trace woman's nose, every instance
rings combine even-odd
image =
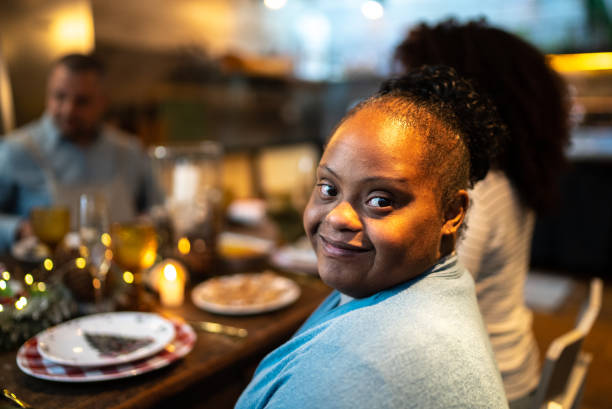
[[[358,231],[362,229],[362,224],[358,214],[350,203],[345,201],[340,203],[329,212],[326,217],[327,222],[336,230],[343,230]]]

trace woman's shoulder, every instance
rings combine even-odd
[[[291,363],[284,367],[292,374],[300,377],[305,374],[318,373],[316,381],[326,385],[336,385],[347,373],[359,385],[364,394],[381,393],[377,399],[382,399],[389,394],[415,399],[421,391],[429,396],[422,396],[422,407],[447,407],[457,400],[471,407],[468,401],[474,398],[474,402],[496,402],[492,407],[504,407],[497,404],[504,401],[503,391],[484,329],[471,301],[466,302],[466,297],[440,294],[422,299],[423,292],[416,294],[409,291],[402,291],[384,301],[348,312],[324,323],[308,332],[300,334],[301,339],[292,349]],[[491,386],[490,390],[480,396],[471,397],[461,392],[467,381],[470,390],[478,390],[479,385],[486,384]],[[371,388],[364,385],[373,383],[377,386]]]
[[[425,345],[441,336],[448,338],[456,328],[460,327],[464,330],[473,333],[475,337],[483,335],[478,308],[474,294],[473,278],[463,269],[458,267],[456,274],[433,273],[418,279],[415,283],[379,300],[373,297],[371,302],[338,316],[326,323],[326,329],[321,332],[322,336],[336,337],[363,334],[372,334],[364,337],[365,345],[369,342],[375,343],[394,342],[407,336],[411,338],[414,342],[406,346],[410,348],[421,343]],[[352,303],[364,301],[354,300]]]

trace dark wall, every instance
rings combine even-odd
[[[599,161],[597,162],[578,162],[573,164],[569,173],[564,177],[562,187],[562,198],[558,211],[537,221],[532,245],[532,266],[540,268],[549,268],[567,272],[577,275],[598,275],[610,278],[612,274],[612,161]]]

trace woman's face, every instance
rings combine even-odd
[[[446,221],[440,203],[437,172],[428,172],[424,164],[426,158],[423,138],[413,130],[371,108],[364,108],[342,124],[331,138],[317,169],[317,181],[304,214],[305,229],[317,254],[319,273],[324,282],[344,293],[356,297],[364,297],[403,282],[418,275],[434,264],[441,257],[440,248],[442,235],[457,232],[453,224]]]

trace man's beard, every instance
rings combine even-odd
[[[58,125],[58,128],[62,137],[67,140],[77,143],[88,143],[93,141],[97,137],[98,131],[98,127],[67,126]]]

